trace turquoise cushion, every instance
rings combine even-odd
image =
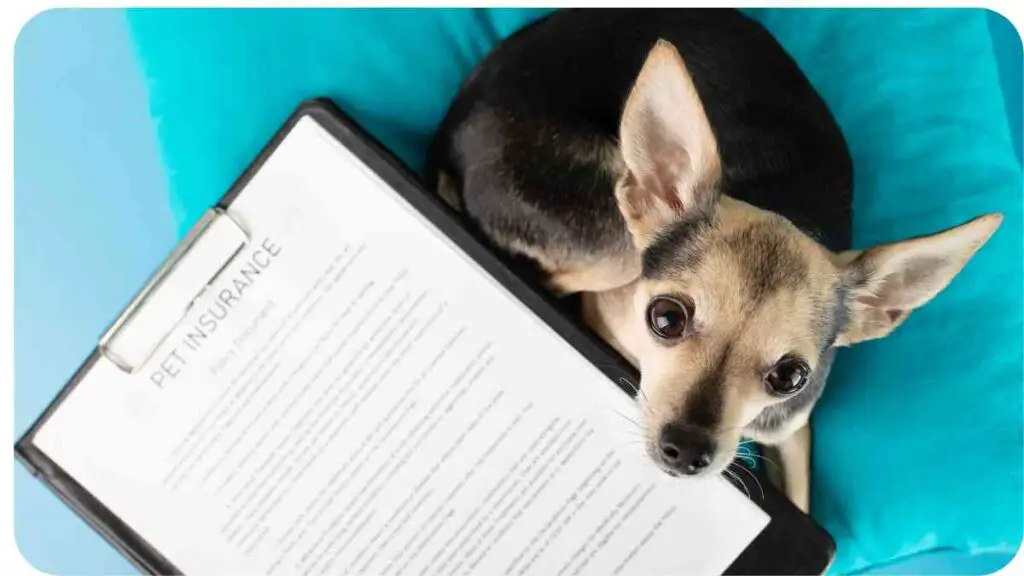
[[[813,514],[838,540],[835,572],[855,572],[910,556],[940,551],[1017,550],[1022,535],[1022,331],[1022,170],[1015,156],[984,11],[906,10],[897,11],[751,10],[789,49],[827,99],[848,136],[856,163],[855,242],[860,247],[942,229],[989,210],[1006,214],[1004,226],[946,291],[886,340],[841,352],[828,392],[815,416]],[[171,201],[183,231],[220,196],[299,101],[312,96],[329,95],[414,169],[422,168],[425,147],[461,80],[494,43],[546,10],[130,11],[129,23],[150,91],[150,103],[170,184]]]
[[[540,10],[294,9],[263,10],[201,9],[140,9],[127,11],[129,27],[149,86],[149,103],[169,181],[172,208],[183,233],[227,189],[300,101],[311,97],[328,96],[413,169],[421,169],[429,139],[466,74],[498,40],[548,11]]]
[[[1022,171],[1013,148],[985,11],[930,10],[761,12],[756,15],[794,55],[831,106],[848,139],[855,165],[854,237],[857,247],[934,232],[985,212],[1002,212],[1007,216],[999,232],[940,296],[908,318],[907,323],[886,339],[854,346],[840,355],[824,399],[814,414],[812,510],[840,543],[836,566],[847,571],[943,548],[973,551],[988,549],[1017,550],[1022,537],[1022,407],[1024,403],[1022,348]]]

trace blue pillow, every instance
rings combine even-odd
[[[838,540],[834,572],[856,572],[911,556],[941,551],[1017,550],[1022,537],[1022,409],[1024,402],[1022,343],[1022,168],[1015,158],[984,10],[751,10],[796,58],[833,109],[848,138],[856,164],[855,243],[859,247],[944,229],[990,210],[1005,214],[1003,226],[946,291],[884,341],[863,344],[841,353],[828,390],[814,417],[813,514]],[[414,169],[421,169],[426,145],[462,79],[492,45],[547,10],[139,10],[129,12],[129,24],[149,88],[151,107],[170,184],[172,206],[184,232],[225,190],[299,101],[312,96],[329,95]]]
[[[498,40],[550,10],[292,9],[141,9],[128,11],[129,30],[149,86],[149,104],[169,182],[172,209],[183,234],[227,189],[302,100],[328,96],[415,171],[423,168],[426,146],[464,77]]]

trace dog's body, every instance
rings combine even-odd
[[[935,261],[938,241],[879,248],[862,254],[849,252],[851,222],[852,167],[845,141],[828,108],[793,61],[766,30],[734,10],[571,10],[559,12],[521,30],[496,48],[465,83],[444,120],[431,151],[429,172],[440,195],[512,257],[529,262],[555,293],[583,293],[587,323],[641,369],[651,456],[672,474],[717,471],[733,459],[740,434],[779,446],[787,493],[805,511],[808,503],[809,412],[820,395],[837,346],[884,335],[946,284],[995,228],[999,217],[967,223],[945,247],[965,245],[944,269]],[[907,262],[918,255],[941,273],[907,302],[886,300],[893,274],[907,276]]]

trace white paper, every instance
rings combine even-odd
[[[375,575],[478,574],[702,574],[722,572],[767,524],[770,519],[725,480],[685,481],[658,472],[643,452],[634,402],[428,223],[313,120],[301,120],[232,205],[231,211],[253,235],[251,242],[202,297],[144,368],[130,378],[102,358],[38,433],[34,443],[180,569],[189,574],[371,574]]]

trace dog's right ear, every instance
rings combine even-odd
[[[721,170],[716,141],[691,77],[680,55],[673,45],[661,39],[650,52],[626,102],[620,126],[621,151],[627,171],[617,190],[617,201],[637,245],[643,249],[658,230],[685,215],[699,211],[712,211],[715,202]]]

